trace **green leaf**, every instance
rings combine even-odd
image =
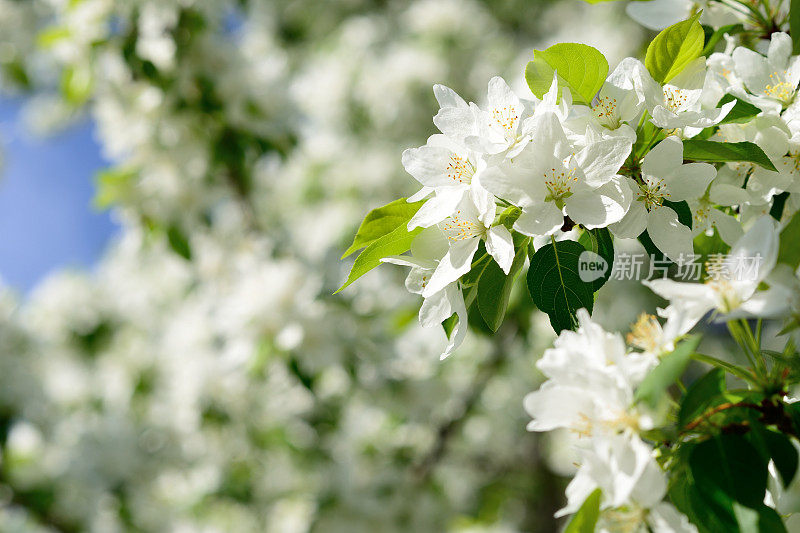
[[[599,518],[601,497],[602,496],[601,489],[597,488],[587,498],[572,518],[567,526],[564,530],[564,533],[593,533]]]
[[[709,402],[725,391],[725,373],[722,369],[714,368],[701,378],[696,381],[688,390],[681,403],[678,416],[678,425],[682,428],[702,414],[707,407]]]
[[[92,87],[92,78],[90,69],[84,65],[67,66],[63,71],[61,78],[61,92],[65,100],[70,104],[77,107],[85,103],[91,95]]]
[[[525,78],[533,94],[540,98],[549,91],[553,81],[553,74],[557,71],[559,88],[567,87],[572,95],[574,102],[590,105],[594,97],[603,85],[608,74],[609,65],[602,53],[593,47],[584,44],[574,43],[559,43],[542,51],[534,50],[534,59],[527,64],[525,72]]]
[[[723,26],[714,31],[708,38],[700,55],[708,56],[714,52],[716,46],[726,33],[730,35],[734,35],[744,31],[744,26],[741,24],[732,24]]]
[[[578,241],[581,244],[588,250],[599,255],[602,259],[606,261],[607,268],[603,276],[597,279],[592,282],[592,291],[596,292],[607,282],[611,275],[613,269],[614,257],[613,237],[607,228],[595,228],[597,229],[587,230],[583,232]]]
[[[454,312],[449,318],[445,319],[442,323],[443,328],[448,339],[450,338],[453,331],[458,322],[458,315]]]
[[[680,511],[687,515],[691,522],[697,526],[700,533],[738,533],[740,529],[737,528],[733,510],[733,501],[725,493],[718,489],[708,492],[701,491],[695,484],[691,476],[687,471],[673,477],[673,481],[669,489],[669,499]],[[685,444],[680,449],[686,448]]]
[[[393,231],[371,242],[361,254],[356,259],[353,265],[346,281],[334,294],[338,293],[351,284],[356,280],[380,264],[382,258],[393,255],[398,255],[408,251],[415,236],[422,231],[421,227],[409,232],[404,224],[402,224]]]
[[[682,71],[694,60],[700,56],[703,50],[704,38],[704,30],[698,21],[700,14],[698,13],[691,18],[668,27],[658,34],[648,47],[645,58],[645,66],[656,81],[663,84],[675,77]]]
[[[669,386],[675,383],[683,373],[700,341],[700,336],[690,336],[677,345],[674,351],[663,358],[659,365],[648,374],[637,389],[634,397],[637,402],[642,402],[653,408],[658,407],[664,397]]]
[[[779,242],[778,262],[789,265],[794,271],[800,264],[800,210],[792,216],[792,218],[780,233]]]
[[[750,425],[751,430],[747,435],[748,439],[758,450],[766,461],[772,460],[785,488],[788,487],[794,478],[798,468],[798,452],[787,435],[769,429],[759,422],[758,416],[751,416]]]
[[[135,172],[129,169],[117,168],[103,170],[98,172],[95,178],[96,192],[93,202],[94,207],[101,209],[105,209],[127,197],[133,190],[135,186],[134,181],[136,176]]]
[[[735,105],[720,123],[721,124],[738,123],[745,123],[749,121],[760,113],[761,109],[730,94],[726,94],[719,102],[717,107],[721,107],[729,102],[736,101]]]
[[[534,302],[540,310],[548,314],[553,328],[557,333],[565,329],[573,329],[577,326],[576,311],[584,307],[591,313],[593,302],[593,294],[590,283],[584,283],[579,274],[579,259],[582,253],[586,251],[583,246],[574,241],[565,240],[552,243],[542,247],[531,258],[527,278],[528,289]]]
[[[177,254],[185,259],[190,260],[192,256],[191,247],[188,239],[181,229],[174,225],[167,228],[166,233],[170,247]]]
[[[343,255],[342,259],[350,255],[356,251],[367,246],[401,226],[407,224],[425,201],[408,203],[406,198],[401,198],[388,204],[370,211],[362,222],[352,244]]]
[[[527,245],[530,239],[525,239],[522,246],[518,248],[509,273],[507,276],[493,259],[489,261],[478,281],[477,303],[481,315],[485,323],[494,333],[503,322],[515,280],[525,261]]]
[[[749,142],[740,142],[732,143],[690,139],[684,141],[684,159],[695,161],[716,162],[749,162],[757,164],[771,171],[777,171],[770,159],[757,144]]]
[[[790,34],[792,36],[793,44],[793,55],[800,54],[800,0],[791,0],[789,16]]]
[[[741,532],[774,533],[786,533],[786,529],[780,516],[775,510],[763,504],[755,508],[746,507],[737,503],[733,503],[733,511]]]
[[[748,507],[757,508],[762,505],[766,489],[768,474],[767,467],[768,463],[757,450],[744,436],[736,434],[721,434],[713,437],[699,444],[692,450],[689,461],[692,476],[700,491],[709,493],[719,490],[734,500]]]

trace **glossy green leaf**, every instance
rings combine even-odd
[[[337,293],[341,291],[362,276],[380,264],[380,260],[391,255],[398,255],[408,251],[415,236],[422,231],[422,228],[417,228],[409,233],[405,224],[402,224],[391,232],[371,242],[361,254],[356,259],[353,265],[346,281],[336,292]]]
[[[778,262],[786,264],[795,269],[800,265],[800,211],[794,214],[789,222],[780,232],[779,243]]]
[[[356,251],[369,245],[373,242],[408,222],[425,202],[408,203],[406,198],[401,198],[388,204],[370,211],[362,222],[352,244],[343,255],[342,259],[350,255]]]
[[[540,310],[548,314],[553,328],[557,333],[565,329],[573,329],[577,326],[576,311],[584,307],[591,313],[593,302],[592,284],[582,281],[579,272],[579,260],[582,253],[586,251],[582,245],[574,241],[565,240],[549,244],[540,248],[531,258],[527,278],[528,289],[534,302]]]
[[[689,463],[693,479],[701,491],[710,493],[719,490],[735,501],[752,508],[758,508],[763,502],[767,484],[768,473],[767,468],[768,463],[757,450],[743,435],[735,434],[718,435],[698,444],[693,450],[689,458]]]
[[[741,532],[746,533],[786,533],[786,529],[780,516],[775,510],[763,504],[755,508],[750,508],[734,502],[733,507],[734,514]]]
[[[788,487],[794,478],[798,468],[798,452],[787,435],[768,429],[753,416],[749,424],[751,429],[747,436],[749,441],[756,447],[766,461],[772,460],[785,488]]]
[[[174,252],[185,259],[191,260],[192,256],[191,246],[187,237],[179,227],[173,225],[173,226],[168,227],[166,233],[169,245]]]
[[[690,139],[684,141],[684,159],[692,161],[717,162],[748,162],[757,164],[771,171],[777,171],[772,162],[762,149],[752,142],[740,142],[732,143]]]
[[[709,404],[716,397],[725,391],[725,373],[722,369],[714,368],[705,375],[692,384],[685,395],[681,403],[678,416],[678,425],[682,428],[702,414]]]
[[[735,105],[719,124],[740,123],[748,122],[758,115],[761,111],[761,109],[730,94],[726,94],[720,101],[717,107],[721,107],[730,102],[734,101]]]
[[[674,351],[663,358],[658,366],[647,375],[636,391],[635,400],[646,404],[653,408],[657,407],[665,396],[667,389],[677,381],[683,373],[699,343],[700,338],[696,336],[690,336],[677,345]]]
[[[551,89],[554,71],[558,74],[559,88],[567,87],[576,103],[590,104],[595,96],[602,86],[608,74],[609,68],[608,62],[600,51],[588,45],[576,43],[559,43],[542,51],[534,50],[534,59],[528,63],[525,72],[525,78],[533,94],[540,98]]]
[[[703,50],[705,35],[702,27],[698,21],[700,14],[698,13],[691,18],[668,27],[658,34],[648,47],[645,58],[645,66],[655,80],[662,84],[666,83],[683,71],[691,62],[700,56]]]
[[[494,260],[490,260],[480,276],[478,283],[477,302],[480,313],[485,323],[492,331],[496,331],[503,322],[515,280],[525,261],[528,238],[523,245],[518,248],[509,274],[507,276]]]
[[[595,228],[597,229],[587,230],[583,232],[578,241],[586,249],[599,255],[606,263],[607,267],[604,274],[600,277],[592,282],[592,291],[597,292],[609,279],[613,270],[614,256],[614,251],[613,238],[607,228]]]
[[[567,526],[564,530],[564,533],[593,533],[600,515],[601,490],[597,488],[587,498],[572,518]]]

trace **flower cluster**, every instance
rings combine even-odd
[[[537,364],[547,381],[524,400],[533,432],[566,429],[577,435],[579,469],[567,490],[567,504],[558,515],[574,514],[582,529],[592,519],[601,531],[705,531],[707,521],[744,530],[748,519],[780,524],[773,496],[782,489],[767,489],[768,465],[789,461],[779,480],[787,487],[795,475],[800,422],[788,392],[799,381],[794,336],[800,327],[800,256],[796,251],[800,236],[800,99],[796,99],[800,77],[800,48],[782,28],[797,31],[787,6],[741,2],[707,2],[749,10],[742,24],[703,28],[699,20],[715,24],[700,12],[681,16],[652,40],[643,61],[626,57],[610,72],[604,54],[587,45],[563,43],[535,52],[524,73],[531,95],[516,94],[501,77],[491,78],[484,104],[469,103],[448,87],[433,86],[440,108],[433,121],[439,131],[424,146],[404,151],[402,165],[423,187],[415,196],[370,212],[350,250],[363,248],[343,288],[382,261],[412,267],[405,287],[424,298],[419,317],[423,327],[443,325],[449,341],[441,357],[449,356],[465,338],[467,329],[497,331],[502,323],[517,276],[527,262],[527,287],[533,304],[548,315],[559,339]],[[670,303],[654,316],[643,314],[625,343],[620,335],[608,333],[590,318],[595,294],[609,278],[617,247],[635,239],[663,269],[663,277],[643,283]],[[725,324],[747,360],[746,364],[697,353],[699,338],[688,333],[707,315]],[[688,390],[680,379],[692,358],[715,367]],[[752,495],[736,492],[738,459],[753,463]],[[763,332],[766,319],[782,320],[783,349],[774,350]],[[678,3],[659,1],[631,4],[628,11],[645,16]],[[687,256],[704,261],[693,283],[679,277]],[[724,372],[745,383],[745,393],[727,387]],[[671,387],[676,381],[683,394],[674,399]],[[714,489],[725,496],[703,496]]]

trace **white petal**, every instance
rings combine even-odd
[[[661,30],[685,19],[689,14],[692,4],[689,0],[652,0],[650,1],[644,1],[630,2],[626,7],[626,11],[629,16],[644,26],[652,30]]]
[[[431,195],[435,190],[431,187],[423,186],[418,192],[407,198],[407,203],[413,203],[424,199]]]
[[[576,193],[565,199],[565,210],[572,220],[590,229],[600,227],[604,227],[622,220],[631,205],[632,193],[626,181],[614,180],[594,190]]]
[[[564,221],[563,213],[551,202],[544,202],[526,206],[523,210],[521,215],[514,225],[514,229],[522,234],[530,236],[545,235],[551,234],[563,225]]]
[[[446,254],[449,248],[446,236],[439,227],[431,227],[425,229],[418,234],[412,242],[410,251],[413,256],[418,259],[437,262]]]
[[[443,289],[424,299],[419,311],[419,321],[423,327],[432,327],[439,326],[445,320],[451,316],[454,312],[450,301],[447,297],[447,290]]]
[[[466,108],[468,105],[455,91],[441,84],[435,84],[433,87],[435,97],[441,108],[454,107]]]
[[[609,226],[609,230],[613,233],[615,237],[622,238],[636,238],[646,229],[648,212],[642,202],[638,201],[633,201],[624,217],[618,222]]]
[[[706,163],[692,163],[681,165],[668,175],[661,175],[665,180],[670,196],[670,201],[680,201],[694,199],[701,196],[705,193],[706,189],[716,175],[716,170],[713,165]]]
[[[452,244],[449,250],[442,259],[433,274],[430,280],[422,293],[423,297],[427,297],[441,290],[448,285],[456,281],[463,275],[470,271],[473,257],[479,245],[480,239],[476,237],[458,241]]]
[[[441,109],[433,119],[434,123],[441,132],[455,140],[460,141],[475,133],[475,116],[472,110],[468,108],[456,107],[447,107]]]
[[[717,209],[712,209],[709,217],[712,223],[717,229],[722,240],[729,244],[737,242],[743,236],[743,230],[739,221],[734,217]]]
[[[448,189],[440,190],[438,194],[426,201],[408,222],[407,229],[410,231],[418,227],[426,228],[437,224],[453,214],[464,195],[464,190],[453,189]]]
[[[771,35],[771,39],[767,55],[767,59],[774,69],[779,72],[785,70],[789,59],[792,54],[792,39],[788,34],[781,32],[776,32]]]
[[[530,181],[528,173],[514,165],[506,164],[502,166],[494,166],[486,168],[480,175],[479,180],[480,185],[496,196],[518,206],[529,204],[533,201],[532,195],[534,192],[524,187],[525,183]]]
[[[647,229],[652,242],[671,260],[676,262],[682,253],[685,257],[693,252],[692,234],[690,228],[680,223],[676,212],[669,207],[661,206],[650,211],[647,217]]]
[[[632,145],[629,139],[619,136],[613,136],[590,144],[579,152],[575,157],[584,174],[586,183],[591,187],[597,187],[606,183],[614,177],[630,154]]]
[[[738,47],[733,51],[732,55],[735,65],[736,75],[743,81],[746,86],[752,93],[759,94],[763,93],[766,85],[770,83],[770,76],[774,71],[770,66],[766,58],[754,51],[743,47]]]
[[[512,236],[505,226],[500,225],[492,227],[488,230],[485,244],[487,252],[494,258],[505,274],[509,273],[514,259],[515,253]]]
[[[458,316],[458,322],[451,334],[450,339],[446,347],[444,352],[440,355],[440,359],[444,359],[450,355],[453,351],[461,345],[466,337],[468,329],[468,317],[463,296],[460,289],[454,284],[449,286],[445,289],[452,308]]]
[[[660,178],[673,172],[675,168],[679,168],[683,162],[683,143],[677,136],[669,136],[662,141],[646,154],[642,162],[641,169],[643,174],[654,177]]]

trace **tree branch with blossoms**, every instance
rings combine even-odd
[[[786,531],[781,498],[797,474],[800,412],[789,391],[800,382],[800,365],[793,338],[800,332],[800,123],[796,96],[800,75],[800,56],[790,34],[800,34],[800,5],[779,2],[709,1],[698,4],[678,1],[631,2],[628,13],[659,31],[648,47],[643,61],[626,57],[612,71],[601,51],[580,43],[561,43],[534,53],[524,73],[534,99],[517,96],[501,77],[490,79],[485,106],[466,101],[448,87],[433,86],[440,108],[433,121],[439,130],[424,146],[403,152],[402,166],[423,186],[417,194],[372,211],[365,219],[348,253],[361,249],[343,289],[383,261],[410,267],[406,288],[424,298],[419,315],[423,327],[443,327],[449,339],[442,358],[454,352],[470,330],[498,331],[513,288],[527,264],[526,284],[533,304],[548,316],[558,339],[536,364],[547,380],[524,400],[532,431],[548,432],[562,427],[572,433],[579,467],[566,492],[567,503],[555,516],[572,516],[566,531]],[[665,265],[665,276],[641,282],[669,303],[654,316],[643,315],[626,338],[605,330],[591,318],[595,296],[615,270],[615,242],[636,238],[655,262]],[[725,324],[744,364],[697,352],[700,336],[689,333],[705,319]],[[784,327],[772,340],[785,340],[782,352],[766,349],[763,321]],[[712,367],[701,378],[684,384],[687,368],[693,359]],[[684,279],[682,267],[699,261],[699,279]],[[677,17],[667,26],[657,12]]]

